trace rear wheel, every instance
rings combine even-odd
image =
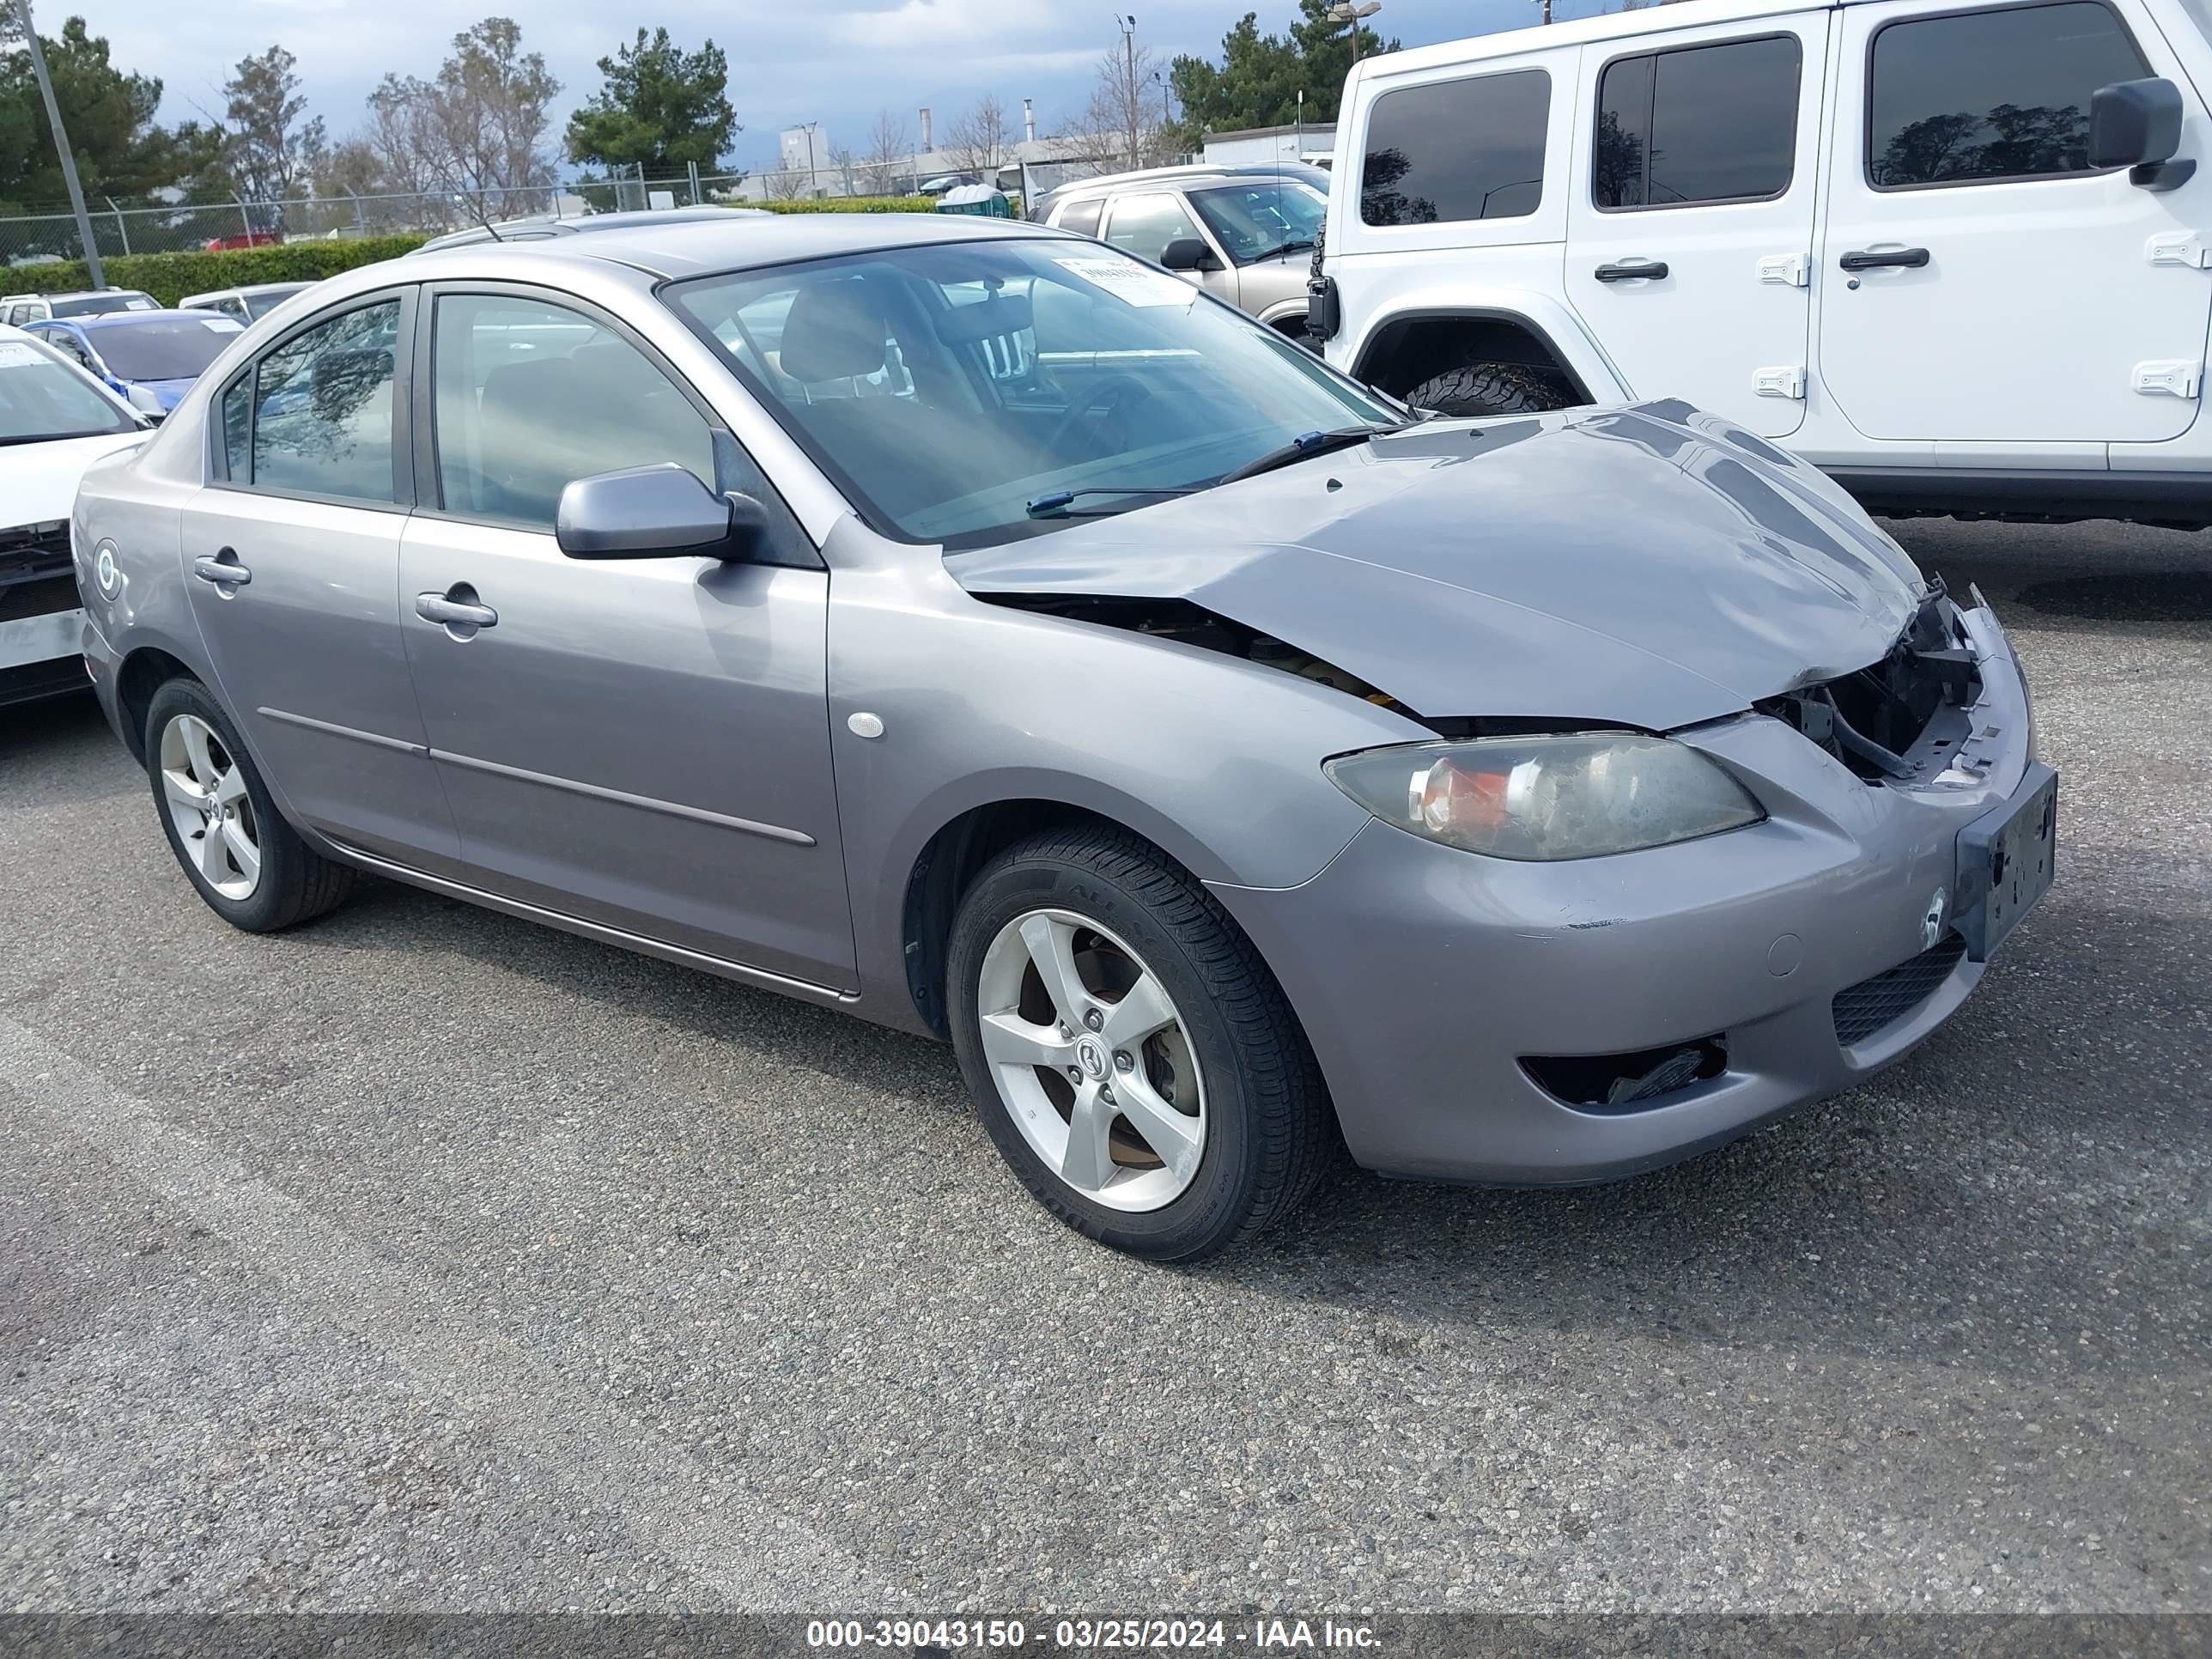
[[[1573,400],[1553,372],[1521,364],[1486,362],[1463,366],[1431,378],[1403,394],[1406,404],[1453,416],[1474,416],[1540,412],[1568,406]]]
[[[309,848],[280,816],[227,714],[198,682],[179,678],[159,688],[147,715],[144,748],[157,813],[180,866],[204,901],[224,920],[247,932],[275,931],[322,915],[340,902],[354,884],[354,872],[324,859]]]
[[[987,1129],[1015,1172],[1047,1207],[1091,1238],[1151,1259],[1185,1261],[1212,1254],[1283,1218],[1310,1194],[1333,1133],[1318,1071],[1288,1006],[1255,949],[1203,888],[1134,836],[1087,827],[1038,836],[1002,854],[969,888],[955,920],[948,963],[953,1036],[963,1073]]]

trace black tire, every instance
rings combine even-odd
[[[1191,1261],[1213,1254],[1278,1224],[1306,1200],[1339,1144],[1320,1070],[1290,1007],[1255,946],[1200,884],[1137,836],[1102,827],[1077,826],[1041,833],[1006,850],[978,875],[963,896],[953,922],[948,955],[949,1006],[955,1050],[982,1123],[1010,1165],[1039,1202],[1091,1239],[1151,1261]],[[1064,1182],[1024,1137],[985,1058],[979,1024],[979,980],[991,941],[1016,917],[1046,907],[1085,918],[1127,942],[1173,1000],[1204,1082],[1206,1132],[1195,1172],[1184,1191],[1158,1209],[1133,1212],[1102,1205]]]
[[[1553,372],[1522,365],[1492,362],[1465,366],[1434,377],[1406,392],[1403,400],[1415,408],[1432,410],[1449,416],[1480,416],[1540,412],[1566,407],[1571,401]]]
[[[225,710],[198,681],[179,677],[160,686],[150,702],[143,736],[148,772],[159,821],[181,869],[200,896],[220,917],[244,932],[276,932],[320,916],[341,903],[355,884],[357,872],[314,853],[283,819]],[[193,715],[210,726],[246,787],[261,860],[258,878],[250,895],[233,899],[218,890],[194,863],[169,810],[161,766],[162,735],[172,722],[184,715]]]

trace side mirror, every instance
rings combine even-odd
[[[1170,270],[1207,272],[1222,270],[1221,261],[1202,240],[1194,237],[1181,237],[1170,241],[1161,253],[1159,263]]]
[[[556,520],[556,540],[563,554],[573,558],[598,560],[691,556],[739,561],[754,556],[764,542],[769,525],[760,501],[745,495],[717,495],[683,466],[666,463],[610,472],[570,482],[562,492]]]
[[[2153,77],[2111,84],[2095,90],[2092,98],[2087,140],[2087,160],[2092,168],[2127,167],[2136,170],[2131,182],[2154,188],[2170,188],[2181,179],[2166,181],[2160,174],[2179,146],[2185,112],[2183,96],[2172,81]]]

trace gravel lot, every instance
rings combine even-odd
[[[57,1608],[1279,1608],[2212,1610],[2212,535],[1938,524],[1902,532],[1923,562],[1990,593],[2035,678],[2044,751],[2063,771],[2062,878],[1961,1018],[1879,1082],[1684,1168],[1604,1189],[1516,1194],[1334,1178],[1297,1231],[1194,1271],[1141,1267],[1068,1235],[1021,1194],[969,1115],[947,1049],[401,888],[375,885],[323,925],[279,939],[230,933],[192,896],[157,832],[146,787],[88,702],[0,718],[0,1606]]]

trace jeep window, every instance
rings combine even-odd
[[[1873,40],[1869,70],[1867,173],[1869,185],[1881,190],[2049,177],[2088,172],[2087,131],[2091,96],[2099,87],[2148,76],[2149,69],[2116,14],[2096,0],[2069,0],[2063,3],[1901,21],[1881,27]]]
[[[1084,235],[1096,235],[1104,203],[1103,197],[1069,203],[1060,212],[1055,222],[1055,227]]]
[[[1798,37],[1789,34],[1613,59],[1601,74],[1593,161],[1593,198],[1601,210],[1657,208],[1776,198],[1788,191],[1793,176],[1802,56]]]
[[[1546,70],[1532,69],[1427,84],[1385,93],[1375,100],[1369,115],[1360,184],[1362,222],[1376,227],[1528,216],[1540,205],[1551,81]]]

